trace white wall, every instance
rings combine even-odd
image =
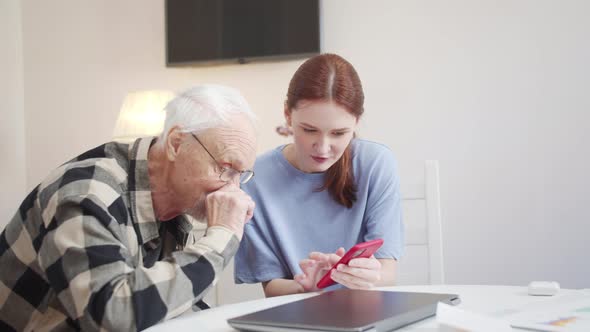
[[[534,279],[556,280],[569,287],[590,287],[590,265],[588,261],[590,226],[590,156],[587,145],[590,141],[590,42],[589,1],[524,0],[480,1],[457,0],[437,1],[370,1],[329,1],[325,2],[325,49],[344,54],[356,65],[363,80],[367,98],[363,136],[385,142],[396,151],[402,167],[402,181],[410,179],[415,164],[424,159],[439,159],[441,167],[441,191],[446,279],[450,283],[525,284]]]
[[[590,5],[585,1],[519,0],[485,1],[451,0],[443,2],[407,1],[323,1],[323,50],[343,54],[358,68],[367,96],[361,136],[389,144],[398,156],[403,181],[410,182],[421,170],[423,159],[440,159],[446,280],[451,283],[525,284],[534,279],[558,280],[566,287],[590,287],[590,266],[585,255],[589,251],[590,191],[590,157],[584,144],[590,141],[589,96],[590,23],[586,18]],[[191,68],[165,68],[164,58],[163,1],[89,1],[64,0],[51,2],[23,1],[23,29],[26,131],[27,143],[27,189],[31,188],[51,169],[80,152],[109,139],[123,96],[130,91],[157,88],[178,90],[204,81],[230,85],[242,90],[261,119],[260,152],[268,149],[283,141],[274,134],[274,127],[282,121],[282,105],[288,81],[301,61]]]
[[[178,91],[200,83],[220,83],[240,89],[258,113],[264,113],[261,126],[265,128],[277,124],[282,117],[282,105],[286,89],[285,82],[302,61],[261,64],[216,66],[203,68],[166,68],[164,49],[164,1],[85,1],[63,0],[52,2],[28,1],[23,2],[24,70],[27,97],[25,101],[27,137],[36,137],[27,142],[27,158],[30,168],[26,178],[29,188],[39,182],[49,170],[81,152],[109,140],[124,96],[131,91],[151,89],[170,89]],[[267,149],[274,145],[276,135],[269,132],[261,135],[261,147]]]
[[[0,1],[0,120],[0,155],[2,159],[0,163],[0,183],[3,187],[0,191],[0,232],[16,211],[25,194],[25,146],[24,123],[23,94],[22,51],[21,16],[21,6],[19,0]]]

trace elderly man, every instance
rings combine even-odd
[[[255,202],[238,187],[254,176],[250,169],[255,161],[256,137],[253,122],[254,116],[243,97],[235,90],[221,86],[207,85],[187,90],[167,104],[165,128],[160,137],[139,139],[130,145],[111,142],[86,152],[55,170],[25,198],[17,213],[0,236],[0,331],[75,330],[97,330],[120,331],[140,330],[179,314],[193,306],[206,307],[200,300],[218,278],[219,274],[238,249],[244,225],[252,216]],[[197,241],[190,240],[191,224],[184,215],[207,221],[206,235]]]

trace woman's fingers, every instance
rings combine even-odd
[[[364,289],[373,287],[381,278],[381,263],[373,257],[369,258],[359,258],[351,260],[348,265],[341,264],[337,266],[336,271],[331,272],[333,280],[342,284],[350,288],[359,288]]]
[[[381,262],[378,260],[373,256],[369,257],[371,258],[356,258],[349,261],[348,266],[380,271],[381,269]]]
[[[373,284],[380,280],[380,271],[371,269],[352,267],[341,264],[337,267],[337,271],[351,276],[358,279],[361,279]]]
[[[309,254],[309,258],[312,259],[323,262],[331,266],[337,263],[341,258],[344,254],[345,252],[344,248],[340,247],[335,253],[328,253],[328,254],[320,252],[312,252]]]
[[[349,288],[360,289],[367,289],[373,287],[380,279],[381,263],[373,256],[369,258],[359,258],[353,259],[347,264],[340,264],[335,271],[332,271],[331,278],[335,281]],[[311,252],[309,258],[301,260],[299,265],[304,275],[299,275],[294,278],[305,290],[309,290],[313,289],[318,280],[333,266],[338,262],[345,253],[345,249],[341,247],[333,253]]]
[[[333,270],[331,274],[331,278],[335,281],[343,285],[348,288],[355,289],[368,289],[373,288],[374,284],[364,279],[360,278],[354,276],[337,270]]]

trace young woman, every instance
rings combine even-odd
[[[402,254],[404,229],[402,225],[399,185],[395,160],[391,151],[385,145],[354,138],[358,122],[363,113],[364,96],[360,80],[353,66],[339,55],[323,54],[311,58],[301,65],[292,78],[288,90],[284,113],[289,130],[293,137],[293,143],[281,146],[258,157],[254,167],[256,178],[242,188],[255,200],[257,206],[252,221],[245,226],[244,236],[235,259],[235,279],[237,283],[262,283],[266,297],[317,290],[316,283],[323,275],[344,253],[344,248],[349,248],[357,243],[380,238],[385,242],[373,257],[352,259],[348,265],[341,265],[331,276],[333,280],[349,288],[365,289],[374,286],[392,285],[395,280],[396,262]]]

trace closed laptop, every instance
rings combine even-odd
[[[334,291],[326,292],[319,295],[230,319],[227,321],[231,326],[242,331],[370,331],[390,331],[426,318],[435,315],[437,303],[459,304],[459,295],[451,294],[423,293],[384,291],[340,289]]]

